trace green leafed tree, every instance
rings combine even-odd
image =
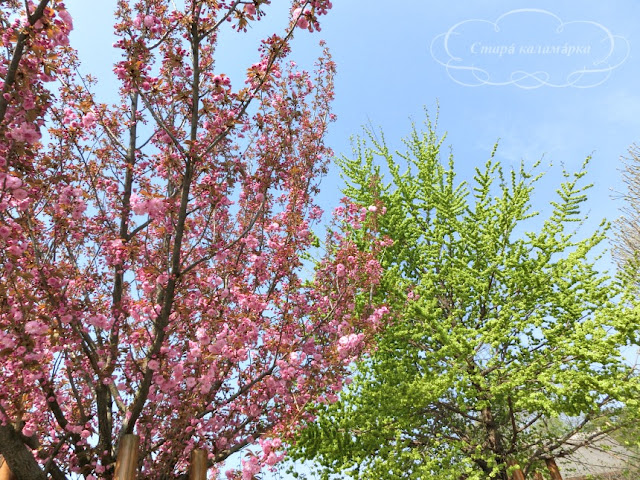
[[[374,215],[381,235],[394,240],[384,253],[384,298],[396,320],[380,338],[378,350],[358,365],[352,384],[336,403],[318,409],[316,419],[290,449],[296,459],[313,459],[326,479],[332,474],[361,479],[510,479],[518,468],[529,479],[537,472],[548,479],[547,460],[566,456],[623,425],[602,420],[623,409],[629,422],[637,422],[640,381],[636,370],[625,361],[620,351],[635,340],[638,316],[622,282],[599,271],[596,266],[609,225],[604,222],[588,237],[579,228],[586,216],[582,210],[590,186],[584,183],[588,160],[577,174],[566,172],[544,215],[532,210],[532,195],[542,176],[539,166],[504,169],[493,153],[468,184],[457,179],[452,156],[442,161],[442,141],[429,121],[423,133],[414,128],[406,142],[406,153],[391,152],[382,138],[371,132],[357,142],[353,157],[340,160],[347,186],[344,193]]]

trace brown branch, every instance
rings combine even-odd
[[[24,50],[29,36],[23,30],[18,36],[12,59],[6,74],[2,91],[0,98],[0,121],[1,123],[4,119],[8,105],[8,100],[4,98],[15,82],[19,64],[24,54]],[[45,9],[50,0],[41,0],[38,6],[31,15],[27,9],[26,13],[29,24],[32,26],[43,17]]]

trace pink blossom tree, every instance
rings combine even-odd
[[[376,213],[346,205],[337,210],[336,226],[327,237],[326,256],[314,263],[306,260],[316,240],[312,231],[322,213],[313,198],[331,152],[323,142],[329,121],[335,69],[327,50],[319,57],[314,74],[300,70],[288,59],[293,33],[320,30],[319,19],[332,7],[328,0],[292,0],[287,30],[263,40],[255,59],[248,59],[245,84],[235,87],[215,63],[221,29],[232,28],[240,34],[263,17],[268,1],[162,0],[117,1],[115,29],[123,59],[115,65],[120,102],[112,106],[96,102],[94,79],[81,76],[77,57],[68,42],[73,20],[60,0],[4,0],[1,13],[0,110],[0,452],[18,479],[64,479],[77,473],[87,478],[112,478],[119,445],[124,434],[136,433],[141,438],[139,471],[144,478],[173,478],[184,474],[189,452],[197,447],[207,449],[213,474],[222,473],[222,461],[249,445],[257,445],[242,461],[242,471],[226,471],[227,477],[247,479],[281,459],[280,441],[297,428],[309,402],[332,400],[342,385],[348,363],[364,349],[385,311],[368,304],[363,293],[376,285],[380,274],[372,228]]]

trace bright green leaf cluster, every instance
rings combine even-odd
[[[384,280],[379,292],[397,318],[381,336],[377,351],[358,365],[354,382],[336,404],[318,409],[317,418],[290,449],[294,457],[312,459],[323,467],[323,479],[337,473],[360,479],[467,479],[508,478],[513,461],[529,474],[543,466],[545,458],[567,455],[566,440],[576,433],[586,431],[596,420],[626,407],[625,418],[634,418],[640,391],[637,373],[622,360],[621,350],[637,332],[638,316],[622,283],[598,271],[594,263],[609,226],[604,222],[588,238],[577,237],[576,228],[586,218],[581,210],[590,186],[583,183],[588,160],[577,174],[567,173],[550,204],[552,211],[543,222],[530,204],[534,188],[541,177],[536,164],[530,172],[524,167],[506,172],[493,154],[482,168],[476,168],[472,183],[457,182],[453,158],[441,161],[442,140],[428,121],[425,133],[414,129],[405,141],[407,152],[394,154],[374,132],[356,142],[353,157],[340,160],[347,186],[344,194],[363,206],[379,204],[387,209],[378,219],[379,234],[395,241],[383,254]]]

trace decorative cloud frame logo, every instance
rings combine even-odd
[[[626,61],[630,53],[629,42],[623,37],[615,34],[598,22],[581,20],[565,22],[558,16],[548,11],[539,9],[516,9],[503,14],[494,21],[478,19],[465,20],[454,25],[445,32],[435,37],[431,43],[430,52],[433,58],[446,69],[448,76],[458,84],[472,87],[485,85],[500,86],[512,85],[525,89],[548,87],[560,88],[564,87],[589,88],[602,84],[611,76],[612,72]]]

